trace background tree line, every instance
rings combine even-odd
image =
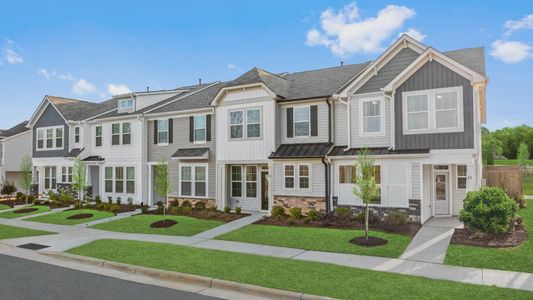
[[[529,150],[533,149],[533,127],[525,125],[514,127],[507,127],[490,132],[487,128],[482,128],[483,152],[484,163],[491,164],[490,162],[494,157],[494,155],[499,156],[503,156],[509,159],[519,159],[519,149],[521,144],[525,144]]]

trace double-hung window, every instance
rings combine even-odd
[[[122,126],[118,123],[114,124],[112,124],[112,145],[120,145],[120,126]]]
[[[122,144],[125,145],[130,145],[131,143],[131,124],[129,123],[123,123],[122,126]]]
[[[122,167],[115,167],[115,193],[124,193],[124,168]]]
[[[75,143],[80,143],[80,127],[78,126],[74,128],[74,135]]]
[[[37,141],[36,145],[38,150],[58,150],[63,148],[64,133],[62,125],[61,127],[37,128]]]
[[[65,183],[72,183],[73,181],[73,167],[62,167],[62,182]]]
[[[257,138],[261,137],[261,109],[257,108],[255,109],[249,109],[246,111],[247,117],[246,121],[247,125],[247,129],[246,130],[247,134],[247,138]]]
[[[246,110],[232,111],[230,113],[230,139],[236,139],[249,138],[247,139],[260,138],[261,136],[261,123],[262,117],[260,108],[251,108]]]
[[[199,116],[195,116],[194,119],[194,141],[197,142],[202,142],[206,141],[206,122],[207,116],[205,115],[201,115]]]
[[[192,167],[190,166],[182,166],[181,169],[181,174],[180,178],[181,182],[181,195],[184,196],[192,196]]]
[[[247,166],[245,167],[246,171],[246,197],[251,198],[256,198],[257,196],[257,166]]]
[[[135,194],[135,168],[133,167],[126,167],[126,193],[129,194]]]
[[[458,97],[458,93],[453,91],[448,92],[441,92],[435,94],[435,116],[436,128],[454,128],[458,127],[459,116]]]
[[[112,124],[112,145],[120,145],[121,143],[124,145],[130,145],[131,143],[131,123],[114,123],[116,124]]]
[[[134,102],[132,98],[128,98],[130,99],[120,99],[119,102],[119,109],[124,110],[133,109],[134,103]]]
[[[231,166],[231,196],[234,197],[238,198],[242,197],[242,167],[240,166]]]
[[[407,112],[407,130],[409,131],[424,130],[429,128],[429,99],[427,94],[423,94],[419,95],[406,96],[407,106],[406,104]]]
[[[103,132],[102,131],[102,126],[96,126],[95,129],[95,146],[97,147],[101,147],[102,145]]]
[[[199,197],[205,197],[207,194],[206,190],[207,188],[207,176],[206,171],[207,167],[205,166],[195,166],[194,171],[194,177],[195,181],[194,188],[194,196]]]
[[[293,165],[285,165],[284,168],[284,184],[285,188],[290,189],[294,188],[295,178],[295,166]]]
[[[381,99],[371,99],[367,100],[361,100],[360,105],[360,135],[373,135],[383,133],[382,119],[383,117],[382,107],[382,103],[383,103]]]
[[[113,193],[113,167],[106,167],[105,170],[105,192],[108,193]]]
[[[168,144],[169,140],[169,121],[168,119],[164,119],[162,120],[158,120],[157,123],[158,144]]]
[[[180,190],[181,196],[200,197],[207,197],[207,165],[182,165],[180,168]]]
[[[57,185],[57,171],[56,167],[45,167],[45,189],[47,190],[52,189],[56,189]]]
[[[54,130],[52,129],[47,129],[46,132],[46,148],[54,148]]]
[[[305,137],[310,135],[310,107],[308,106],[304,106],[302,107],[295,107],[294,110],[294,136],[297,137]]]
[[[462,190],[466,189],[467,185],[467,166],[465,165],[457,165],[457,189],[462,189]]]
[[[299,172],[298,176],[299,180],[299,188],[302,189],[309,189],[310,185],[310,166],[308,165],[299,165]]]
[[[63,146],[63,128],[56,128],[55,133],[55,140],[56,142],[55,147],[58,148],[62,148]]]
[[[356,169],[355,165],[343,165],[339,166],[339,183],[342,184],[355,184],[356,180]]]
[[[44,136],[45,132],[42,130],[38,130],[37,133],[37,148],[40,149],[44,149]]]
[[[243,111],[234,111],[230,112],[230,138],[233,139],[242,139],[243,137],[243,126],[244,120],[243,115]]]

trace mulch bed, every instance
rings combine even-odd
[[[210,209],[193,209],[186,215],[182,214],[178,214],[171,212],[171,209],[167,209],[166,214],[169,215],[175,215],[186,216],[195,218],[199,219],[216,220],[221,221],[226,223],[237,220],[244,217],[251,215],[249,214],[242,213],[240,214],[232,213],[228,213],[217,211]],[[148,212],[148,214],[155,215],[163,215],[158,213],[157,214],[157,210],[153,210]]]
[[[388,243],[388,241],[382,238],[369,236],[368,240],[363,236],[359,237],[357,237],[351,240],[350,239],[350,243],[361,246],[368,247],[382,246]]]
[[[39,210],[36,208],[23,208],[25,209],[21,209],[13,211],[13,213],[18,214],[27,213],[37,211]]]
[[[135,211],[136,209],[141,208],[141,206],[135,205],[121,204],[118,213],[122,213]],[[92,209],[101,211],[105,211],[104,209],[100,208],[100,206],[96,204],[92,205],[90,205],[85,208]],[[101,206],[102,205],[106,205],[107,203],[102,202]],[[116,205],[118,204],[112,204],[112,206]]]
[[[68,203],[57,203],[45,201],[41,201],[43,202],[34,203],[34,205],[48,206],[51,209],[63,208],[68,207],[72,204]]]
[[[153,223],[149,226],[152,228],[168,228],[177,224],[178,222],[174,220],[166,219],[165,220],[161,220]]]
[[[67,219],[72,220],[77,220],[89,218],[93,217],[93,214],[76,214],[78,215],[74,215],[67,217]]]
[[[299,227],[327,228],[346,229],[364,229],[365,223],[354,219],[340,218],[333,215],[329,215],[327,216],[321,216],[318,220],[310,221],[304,218],[299,220],[293,220],[289,217],[285,216],[278,218],[266,217],[254,223],[256,224],[280,226]],[[412,223],[412,222],[400,225],[385,223],[387,222],[376,222],[376,221],[369,224],[370,229],[373,230],[404,235],[412,237],[417,233],[421,226],[419,223]]]
[[[528,240],[528,233],[526,227],[519,223],[512,232],[505,234],[491,235],[478,231],[465,228],[466,229],[456,229],[451,241],[452,244],[458,244],[463,245],[496,248],[506,248],[519,246]]]

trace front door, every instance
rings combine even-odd
[[[449,215],[449,187],[448,180],[449,176],[448,173],[434,173],[434,215]]]
[[[268,176],[268,172],[261,172],[261,210],[268,210],[269,202],[269,187]]]

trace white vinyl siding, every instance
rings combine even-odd
[[[329,124],[328,120],[329,116],[328,110],[329,110],[327,103],[323,100],[313,100],[298,104],[288,103],[284,103],[279,106],[279,119],[277,123],[279,127],[280,141],[282,144],[293,143],[320,143],[329,141]],[[304,127],[309,123],[309,130],[307,135],[301,136],[296,135],[295,127],[296,115],[299,108],[302,108],[307,113],[306,107],[309,108],[309,122],[302,120],[301,126]],[[315,105],[317,108],[317,136],[311,136],[311,124],[310,107]],[[293,137],[287,137],[287,108],[293,108],[293,122],[292,126],[293,132]],[[347,123],[342,123],[335,121],[335,125],[345,126],[341,130],[347,131]],[[307,120],[307,116],[301,118]],[[346,133],[344,133],[344,139],[346,139]],[[346,120],[345,114],[342,118]]]

